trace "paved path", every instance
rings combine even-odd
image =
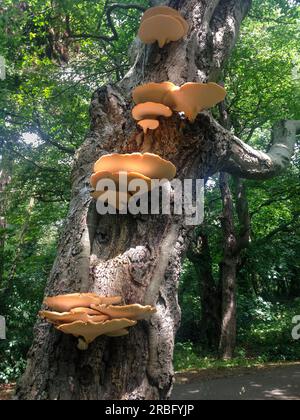
[[[295,366],[277,367],[270,370],[259,370],[246,374],[242,374],[225,378],[213,379],[200,379],[195,376],[186,383],[182,383],[175,385],[174,391],[172,397],[173,400],[264,400],[300,400],[300,364]]]

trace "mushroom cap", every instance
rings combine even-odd
[[[59,312],[68,312],[74,308],[83,307],[90,307],[91,304],[118,304],[122,302],[122,298],[117,296],[113,297],[109,297],[99,296],[93,293],[78,293],[72,294],[61,295],[53,297],[46,297],[43,303],[53,310]]]
[[[116,172],[120,171],[129,172],[135,172],[143,175],[151,179],[165,179],[172,180],[176,175],[176,167],[170,162],[163,159],[159,156],[154,154],[148,153],[143,154],[139,153],[135,153],[131,154],[111,154],[102,156],[96,163],[94,167],[94,172],[103,171]]]
[[[145,135],[146,133],[147,135],[148,130],[156,130],[159,126],[159,121],[157,120],[146,119],[138,122],[138,124],[143,130]]]
[[[91,180],[91,184],[94,189],[98,188],[97,187],[97,183],[102,179],[106,179],[105,178],[113,180],[115,182],[117,191],[120,187],[120,181],[123,179],[120,179],[120,175],[121,171],[119,172],[112,173],[105,171],[103,172],[98,172],[92,175]],[[127,176],[127,183],[129,184],[132,180],[137,179],[141,179],[145,181],[146,181],[149,186],[151,185],[151,179],[137,172],[126,172]]]
[[[141,320],[147,318],[156,312],[156,308],[148,305],[144,306],[137,304],[131,304],[133,305],[116,306],[108,305],[110,306],[104,305],[92,305],[92,308],[98,310],[102,313],[107,315],[111,318],[127,318],[135,320]]]
[[[136,325],[137,321],[126,319],[113,319],[101,323],[97,322],[90,322],[76,321],[72,323],[64,324],[54,327],[58,330],[66,334],[72,335],[76,337],[83,337],[86,343],[89,344],[93,342],[99,336],[114,332]]]
[[[139,30],[138,35],[142,42],[146,44],[151,44],[157,41],[161,49],[166,44],[172,41],[177,41],[182,38],[185,34],[185,29],[182,22],[177,18],[170,15],[158,14],[146,19],[142,21]]]
[[[184,36],[186,36],[189,30],[189,25],[182,15],[176,10],[170,7],[166,6],[158,6],[147,9],[142,18],[141,21],[142,22],[156,15],[168,15],[179,20],[183,26],[184,30]]]
[[[40,317],[49,321],[56,324],[57,323],[61,324],[62,323],[72,323],[76,321],[80,321],[87,322],[91,321],[94,322],[103,322],[109,319],[109,316],[103,315],[96,311],[93,311],[98,315],[88,315],[87,313],[83,312],[75,312],[77,313],[67,312],[63,313],[47,311],[42,311],[38,313]]]
[[[106,202],[113,208],[118,210],[122,210],[126,208],[131,197],[130,193],[125,192],[113,191],[107,190],[109,191],[96,191],[92,193],[91,192],[92,197],[98,201],[99,200],[105,203]]]
[[[148,102],[152,102],[157,103],[164,104],[164,98],[167,93],[177,88],[177,86],[170,82],[164,82],[160,83],[148,83],[137,87],[133,90],[132,94],[134,102],[137,104]]]
[[[110,174],[110,178],[115,180],[116,187],[116,191],[117,197],[116,195],[117,204],[119,203],[120,197],[122,205],[127,205],[131,196],[137,192],[140,188],[139,184],[136,186],[136,190],[127,191],[127,197],[125,192],[121,195],[117,192],[121,187],[122,179],[118,178],[120,173]],[[144,175],[134,172],[126,173],[127,177],[127,186],[125,183],[122,188],[129,188],[132,181],[139,180],[146,182],[148,192],[152,190],[152,180]],[[91,193],[92,197],[97,200],[103,195],[103,201],[108,199],[107,194],[104,197],[104,191],[95,191]],[[100,174],[107,174],[107,172],[99,172],[93,175],[98,175],[93,178],[92,183],[94,188],[97,188],[97,184],[95,187],[95,181],[100,181]],[[113,202],[116,200],[113,192],[112,197]]]
[[[99,311],[97,311],[91,308],[82,307],[78,307],[78,308],[71,309],[70,312],[72,314],[85,314],[93,316],[94,315],[99,315]]]
[[[129,334],[129,330],[127,329],[123,329],[113,332],[107,333],[106,336],[111,337],[120,337],[125,336]]]
[[[110,172],[106,171],[100,171],[96,173],[93,173],[91,177],[90,182],[93,188],[96,189],[97,185],[98,182],[103,179],[109,179],[115,182],[117,177],[115,175]]]
[[[197,115],[204,110],[210,108],[223,101],[226,96],[226,90],[222,87],[215,83],[209,83],[205,84],[201,83],[186,83],[180,88],[168,92],[164,99],[164,103],[168,104],[173,109],[180,112],[184,112],[186,116],[190,121],[194,121]]]
[[[157,117],[161,116],[166,117],[171,117],[173,113],[171,109],[165,105],[153,102],[144,102],[146,103],[141,103],[135,106],[132,111],[132,115],[135,120],[139,121],[147,118],[148,117]]]

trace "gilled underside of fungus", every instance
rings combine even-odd
[[[78,346],[79,350],[86,350],[91,343],[98,337],[104,335],[111,337],[120,337],[128,335],[128,328],[136,325],[138,320],[147,319],[156,312],[156,309],[150,306],[144,306],[136,304],[130,305],[119,305],[123,299],[119,296],[105,297],[90,293],[78,294],[64,295],[45,298],[44,304],[54,311],[46,310],[39,312],[40,317],[51,323],[59,331],[73,336],[79,339]]]
[[[148,9],[143,16],[138,34],[142,42],[146,44],[151,44],[157,41],[160,48],[162,48],[171,41],[177,41],[187,35],[189,29],[189,25],[180,13],[175,9],[165,6],[159,6]]]

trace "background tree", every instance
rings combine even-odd
[[[257,147],[267,147],[270,140],[268,135],[270,127],[278,120],[290,117],[299,118],[298,100],[299,92],[299,50],[297,45],[298,29],[297,17],[300,9],[286,2],[269,2],[254,3],[250,15],[243,26],[241,38],[225,71],[225,79],[229,92],[226,109],[221,106],[221,121],[223,125],[230,124],[236,134]],[[233,203],[227,203],[227,219],[221,214],[222,230],[231,226],[231,229],[225,231],[225,237],[232,240],[233,246],[237,241],[239,246],[234,246],[229,262],[226,254],[226,260],[240,284],[239,294],[246,294],[249,301],[262,296],[268,300],[283,299],[287,294],[277,293],[275,297],[271,289],[269,279],[274,266],[273,262],[275,258],[274,252],[278,244],[270,243],[267,250],[262,251],[260,247],[262,243],[257,237],[270,226],[277,226],[273,233],[279,235],[284,233],[286,223],[278,224],[276,215],[285,213],[288,221],[289,231],[297,236],[298,225],[294,216],[289,214],[291,203],[284,191],[293,190],[292,201],[298,202],[295,187],[298,183],[296,172],[298,174],[297,158],[295,158],[287,176],[282,176],[280,181],[270,181],[266,184],[242,182],[237,179],[224,183],[224,175],[222,180],[223,198],[226,185],[227,199],[236,203],[236,212],[233,213]],[[213,196],[207,200],[211,217],[206,220],[207,230],[210,234],[208,240],[211,244],[213,259],[210,276],[214,275],[217,297],[221,297],[219,280],[222,270],[217,269],[219,264],[223,264],[225,256],[222,252],[221,237],[216,221],[220,213],[218,181],[208,193]],[[234,337],[226,327],[220,343],[222,357],[228,358],[234,354],[233,345],[229,345],[229,354],[224,350],[224,337]],[[236,302],[231,288],[225,288],[225,294],[231,295],[227,307],[236,308]],[[257,277],[262,267],[264,272],[258,283],[245,281],[245,276]],[[264,212],[261,216],[265,223],[258,233],[256,223],[259,212]],[[276,279],[271,284],[276,284],[280,279],[285,264],[277,267]],[[252,249],[257,249],[260,256],[246,263],[248,257]],[[233,313],[232,328],[235,332],[235,309]],[[294,249],[295,243],[291,237],[290,249]],[[269,199],[260,194],[262,188],[267,194]],[[256,287],[263,284],[266,293]],[[270,255],[267,265],[264,255]],[[290,186],[288,179],[294,179]],[[202,277],[200,281],[207,281]],[[256,191],[255,197],[251,195]],[[229,119],[227,113],[231,113]],[[250,245],[250,249],[244,250]],[[285,260],[285,252],[282,256]],[[201,336],[199,332],[198,342]],[[280,357],[285,357],[282,353]]]

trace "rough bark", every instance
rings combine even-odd
[[[86,353],[76,350],[75,339],[62,335],[43,322],[38,321],[35,328],[35,339],[29,354],[27,370],[18,386],[17,394],[19,399],[82,400],[99,399],[166,399],[170,395],[173,381],[172,360],[175,334],[180,322],[180,311],[177,300],[177,289],[182,257],[189,243],[189,231],[182,219],[165,216],[111,216],[99,217],[89,193],[89,179],[94,161],[104,154],[114,152],[133,152],[142,150],[144,140],[131,118],[131,89],[137,85],[150,80],[158,82],[169,80],[179,85],[187,81],[204,81],[216,79],[235,42],[242,19],[250,7],[250,0],[179,0],[168,2],[172,7],[179,8],[191,25],[191,31],[187,39],[171,44],[160,51],[157,46],[143,47],[137,42],[137,56],[133,68],[119,85],[100,88],[93,95],[91,107],[91,131],[77,154],[73,174],[73,191],[69,214],[58,250],[58,254],[45,293],[49,295],[82,291],[91,291],[103,294],[121,294],[126,303],[150,303],[157,306],[157,314],[148,322],[142,322],[130,332],[129,337],[118,339],[99,338]],[[153,136],[153,151],[170,160],[177,166],[179,178],[204,178],[220,170],[232,154],[231,146],[232,136],[221,131],[210,115],[204,113],[199,116],[195,124],[190,124],[177,115],[162,123]]]
[[[236,319],[236,291],[237,287],[236,280],[238,257],[236,253],[237,243],[237,237],[234,222],[234,214],[233,199],[229,184],[229,175],[222,172],[220,175],[220,185],[223,207],[223,213],[221,219],[224,241],[224,250],[223,259],[220,265],[220,270],[222,289],[222,320],[220,342],[219,346],[220,356],[226,360],[233,358],[236,342],[236,330],[237,326]]]
[[[221,173],[220,178],[220,186],[223,206],[222,225],[224,240],[224,257],[220,265],[220,273],[222,288],[222,323],[219,347],[220,357],[226,360],[231,359],[234,355],[236,340],[236,310],[237,304],[236,300],[237,280],[239,267],[241,260],[242,251],[247,248],[250,242],[251,226],[251,221],[245,183],[239,178],[234,179],[234,199],[231,191],[229,182],[230,178],[228,174]],[[235,226],[235,210],[237,215],[239,223],[239,230]]]

